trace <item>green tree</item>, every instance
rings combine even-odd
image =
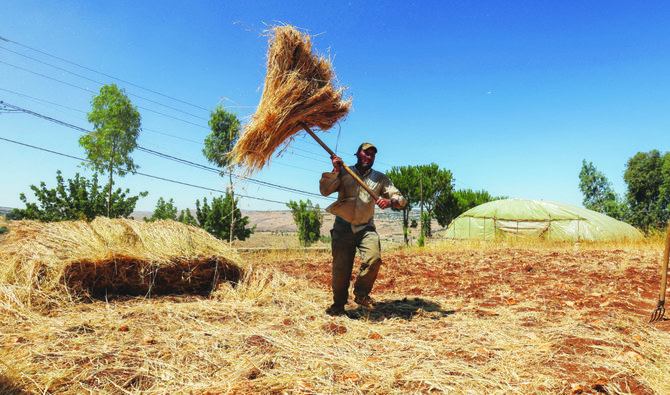
[[[253,233],[256,226],[248,229],[249,220],[248,216],[243,216],[237,205],[236,199],[231,202],[232,198],[231,193],[225,193],[227,195],[213,198],[211,206],[208,203],[205,197],[201,208],[199,200],[196,200],[196,216],[199,226],[218,238],[224,240],[234,240],[235,238],[243,241]],[[234,221],[233,234],[230,236],[231,228],[231,221]]]
[[[214,164],[221,169],[220,175],[225,175],[224,170],[227,170],[229,175],[229,191],[231,195],[231,203],[235,202],[234,195],[232,175],[232,163],[229,155],[239,138],[241,126],[240,122],[235,114],[227,111],[219,103],[216,108],[210,113],[209,126],[212,131],[210,135],[205,139],[205,146],[203,153],[210,163]],[[229,234],[232,239],[228,240],[232,243],[233,229],[235,225],[235,220],[233,217]]]
[[[138,110],[134,107],[125,93],[125,89],[120,89],[114,84],[102,86],[98,95],[91,100],[92,109],[88,116],[88,121],[93,124],[93,131],[79,138],[79,144],[85,149],[87,158],[90,162],[86,165],[98,172],[109,174],[109,184],[107,206],[107,215],[111,216],[112,189],[114,184],[113,178],[114,172],[123,177],[128,173],[135,173],[137,168],[130,155],[137,145],[137,139],[141,129],[141,118]]]
[[[102,187],[98,184],[98,177],[95,173],[90,181],[76,173],[75,179],[70,179],[65,182],[60,170],[57,170],[57,186],[51,189],[47,188],[46,183],[41,181],[40,187],[30,186],[39,203],[28,202],[24,193],[20,194],[20,198],[26,205],[26,209],[15,209],[10,214],[13,219],[31,219],[49,222],[84,219],[90,221],[96,217],[107,214],[110,218],[127,217],[132,213],[139,198],[147,196],[148,192],[142,192],[137,196],[127,196],[130,192],[127,188],[125,192],[119,188],[111,193],[111,201],[108,201],[108,195],[106,191],[110,189],[109,185]]]
[[[416,166],[395,166],[385,173],[395,186],[403,195],[407,202],[405,206],[401,208],[393,208],[394,211],[401,211],[402,213],[404,241],[407,246],[409,242],[410,215],[411,211],[416,205],[420,203],[420,179]]]
[[[189,209],[185,209],[187,210],[181,210],[179,217],[178,216],[177,221],[183,223],[187,225],[196,226],[198,226],[198,223],[196,219],[191,213]]]
[[[484,190],[475,191],[471,189],[461,189],[452,193],[440,195],[435,205],[434,216],[441,227],[446,227],[457,217],[468,210],[482,204],[495,200],[504,199],[508,197],[494,197]]]
[[[434,208],[441,195],[449,195],[453,190],[453,174],[448,170],[439,168],[437,164],[433,163],[428,165],[421,165],[417,166],[417,170],[421,183],[421,198],[423,206],[432,218]],[[431,234],[429,229],[425,234],[429,238]]]
[[[150,218],[144,218],[144,221],[151,222],[158,220],[172,220],[193,226],[199,226],[198,222],[188,209],[179,211],[177,207],[176,207],[172,198],[166,202],[161,196],[157,202],[156,207]],[[178,211],[180,215],[177,215]]]
[[[156,207],[150,218],[144,218],[144,222],[153,222],[157,220],[166,220],[168,219],[173,220],[177,220],[177,214],[178,210],[174,203],[172,198],[167,202],[160,196],[157,202]]]
[[[309,199],[305,202],[301,201],[297,202],[291,200],[286,206],[291,210],[294,221],[298,228],[298,237],[301,245],[306,247],[309,246],[320,239],[320,231],[323,221],[323,215],[320,210],[318,204],[313,207],[311,202]]]
[[[627,185],[626,199],[630,212],[628,222],[637,227],[646,231],[652,228],[665,226],[669,216],[668,209],[670,186],[670,152],[662,155],[656,149],[649,152],[639,152],[627,162],[624,179]]]
[[[408,243],[407,229],[409,221],[409,214],[412,208],[419,204],[422,204],[422,209],[425,208],[429,216],[432,217],[435,205],[442,195],[449,195],[453,189],[453,176],[450,170],[440,169],[437,164],[433,163],[428,165],[422,165],[398,167],[393,167],[387,174],[387,175],[409,203],[403,209],[403,227],[405,235],[405,242]],[[421,232],[427,237],[431,237],[431,230],[422,227]],[[422,225],[426,222],[422,221]]]
[[[602,213],[619,220],[623,219],[626,211],[624,203],[613,190],[611,184],[604,174],[598,170],[592,162],[587,162],[583,160],[581,170],[579,174],[579,187],[584,197],[583,202],[585,208]]]

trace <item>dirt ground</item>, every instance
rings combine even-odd
[[[446,307],[448,314],[472,314],[481,318],[500,316],[500,310],[521,321],[519,325],[532,333],[540,334],[564,320],[569,320],[576,328],[574,333],[555,333],[549,348],[551,356],[536,368],[573,383],[569,393],[607,393],[606,384],[621,389],[621,393],[650,394],[655,392],[633,375],[621,373],[610,368],[606,362],[594,365],[592,357],[605,356],[604,349],[616,347],[620,358],[643,361],[653,357],[639,349],[643,334],[634,330],[630,322],[647,321],[656,306],[660,281],[660,252],[652,250],[584,249],[577,245],[559,249],[490,248],[446,251],[385,251],[384,264],[372,294],[378,303],[375,313],[382,319],[398,314],[398,304],[408,305],[408,300],[424,301],[436,297],[457,301],[455,305]],[[292,276],[306,279],[317,288],[330,290],[330,256],[324,254],[317,257],[299,258],[279,263],[266,261]],[[629,342],[616,344],[597,333],[611,330],[623,334]],[[452,355],[475,362],[492,357],[492,352],[488,351],[482,355]],[[663,321],[652,324],[655,330],[670,331],[670,321],[667,316]],[[425,303],[412,307],[410,302],[407,319],[422,309],[429,310]],[[590,366],[585,369],[580,358],[588,356]]]

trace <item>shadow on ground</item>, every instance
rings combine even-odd
[[[367,310],[361,307],[347,311],[348,318],[375,321],[393,318],[399,318],[407,320],[411,320],[415,317],[420,316],[435,319],[439,319],[455,313],[455,310],[445,310],[437,303],[420,298],[414,298],[412,299],[404,298],[401,300],[385,301],[374,303],[374,310]]]

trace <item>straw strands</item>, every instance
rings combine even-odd
[[[15,221],[10,223],[10,231],[0,250],[0,283],[12,285],[29,304],[43,302],[47,299],[62,299],[67,296],[77,298],[86,296],[99,297],[111,294],[136,295],[185,293],[203,294],[214,290],[220,281],[239,282],[245,271],[233,249],[201,229],[172,221],[160,221],[148,223],[125,219],[96,218],[93,222],[75,221],[44,223],[33,221]]]
[[[375,292],[379,309],[370,312],[348,305],[348,317],[330,317],[323,312],[331,297],[329,283],[312,280],[330,269],[331,255],[296,252],[289,254],[248,254],[254,268],[236,288],[223,283],[210,297],[172,296],[62,305],[50,315],[11,319],[0,296],[0,383],[17,389],[15,393],[55,393],[69,395],[85,393],[156,395],[169,393],[216,394],[592,394],[670,394],[669,323],[647,324],[650,305],[636,313],[645,296],[629,284],[642,284],[657,267],[661,247],[639,251],[573,250],[572,246],[513,248],[487,243],[458,243],[433,251],[422,248],[386,252],[385,267]],[[520,261],[534,264],[532,271],[513,269]],[[579,270],[578,276],[566,275],[564,269]],[[392,288],[384,288],[389,280],[396,282]],[[580,298],[567,300],[565,292]],[[421,286],[421,294],[409,292]],[[480,262],[494,256],[495,262]]]
[[[250,123],[246,125],[244,132],[231,153],[233,161],[246,167],[248,174],[265,166],[277,148],[283,146],[280,152],[285,150],[298,132],[303,129],[300,123],[326,131],[348,113],[352,102],[342,98],[344,88],[335,89],[334,82],[336,77],[332,70],[330,61],[323,57],[319,57],[312,53],[312,45],[310,36],[299,31],[292,25],[272,27],[267,64],[267,72],[262,96],[256,113]]]

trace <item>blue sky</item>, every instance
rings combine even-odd
[[[138,142],[142,147],[208,166],[201,152],[209,113],[219,102],[247,123],[259,101],[264,78],[268,26],[280,23],[295,25],[312,35],[315,51],[330,57],[339,80],[353,100],[352,112],[337,126],[319,136],[351,164],[356,146],[369,140],[379,147],[375,168],[383,172],[395,166],[435,163],[453,172],[457,188],[485,189],[494,195],[558,201],[581,206],[578,176],[583,158],[591,162],[609,178],[618,194],[625,193],[623,174],[627,160],[638,152],[667,151],[670,125],[670,2],[587,1],[583,2],[535,1],[281,1],[27,1],[4,2],[0,21],[0,81],[0,100],[80,128],[91,129],[86,119],[92,97],[103,84],[115,83],[124,89],[141,113],[143,129]],[[253,175],[252,179],[284,188],[272,188],[244,180],[236,184],[242,210],[283,210],[283,201],[308,199],[324,207],[332,201],[293,190],[318,194],[319,173],[332,169],[326,152],[307,136],[300,137],[265,169]],[[23,207],[18,195],[24,191],[32,201],[29,184],[54,186],[57,169],[67,178],[92,175],[75,160],[0,139],[1,206]],[[86,156],[78,142],[81,132],[25,113],[2,111],[0,115],[0,137],[76,157]],[[134,193],[149,190],[149,196],[138,201],[137,210],[152,210],[159,197],[173,198],[179,208],[193,207],[196,199],[218,195],[211,191],[139,175],[127,175],[118,184]],[[143,174],[223,191],[227,181],[213,173],[137,151],[132,155]]]

